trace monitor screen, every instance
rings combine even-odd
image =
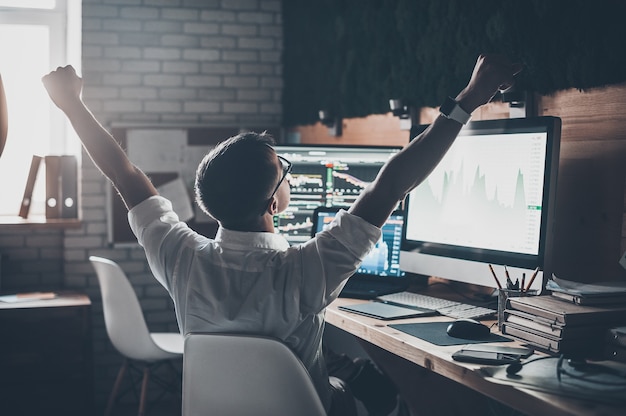
[[[347,208],[353,203],[364,188],[374,180],[379,170],[390,157],[401,150],[401,147],[310,145],[276,145],[275,151],[293,163],[290,178],[291,201],[286,211],[274,217],[275,231],[285,236],[290,243],[302,243],[311,238],[312,214],[316,207],[334,207]]]
[[[555,201],[556,179],[558,170],[560,135],[560,119],[551,117],[494,120],[472,122],[462,129],[456,141],[429,177],[408,195],[406,203],[406,219],[402,243],[401,268],[409,272],[491,287],[497,285],[487,265],[492,264],[503,286],[505,283],[505,265],[513,281],[526,275],[528,281],[536,268],[541,269],[533,285],[533,289],[542,289],[543,274],[549,277]],[[410,137],[417,137],[427,126],[414,126]]]
[[[387,277],[392,276],[400,277],[406,274],[399,268],[399,260],[404,220],[404,214],[400,211],[395,211],[386,221],[381,228],[382,232],[381,237],[369,254],[364,259],[356,273],[362,275]],[[313,224],[314,230],[312,236],[326,229],[334,219],[337,213],[338,208],[328,208],[322,207],[314,210]]]

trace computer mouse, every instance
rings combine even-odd
[[[447,334],[452,337],[466,339],[483,339],[489,336],[490,332],[490,328],[476,320],[470,319],[458,319],[447,326]]]

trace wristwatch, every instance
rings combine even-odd
[[[458,103],[453,99],[451,97],[447,97],[443,104],[440,107],[440,112],[443,116],[447,118],[458,122],[464,125],[471,119],[471,115],[461,108]]]

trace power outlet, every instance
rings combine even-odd
[[[625,270],[626,268],[626,252],[624,252],[624,253],[621,258],[620,257],[619,263]]]

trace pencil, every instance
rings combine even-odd
[[[521,286],[521,291],[524,292],[525,292],[526,288],[525,290],[525,273],[522,273]]]
[[[537,267],[534,271],[530,279],[528,284],[525,289],[525,291],[528,291],[531,287],[538,273],[539,269],[539,267]]]
[[[506,278],[507,285],[507,289],[513,289],[513,282],[511,281],[509,273],[506,264],[504,267]]]
[[[496,282],[498,289],[502,289],[502,287],[499,281],[491,264],[488,264],[488,266]]]

